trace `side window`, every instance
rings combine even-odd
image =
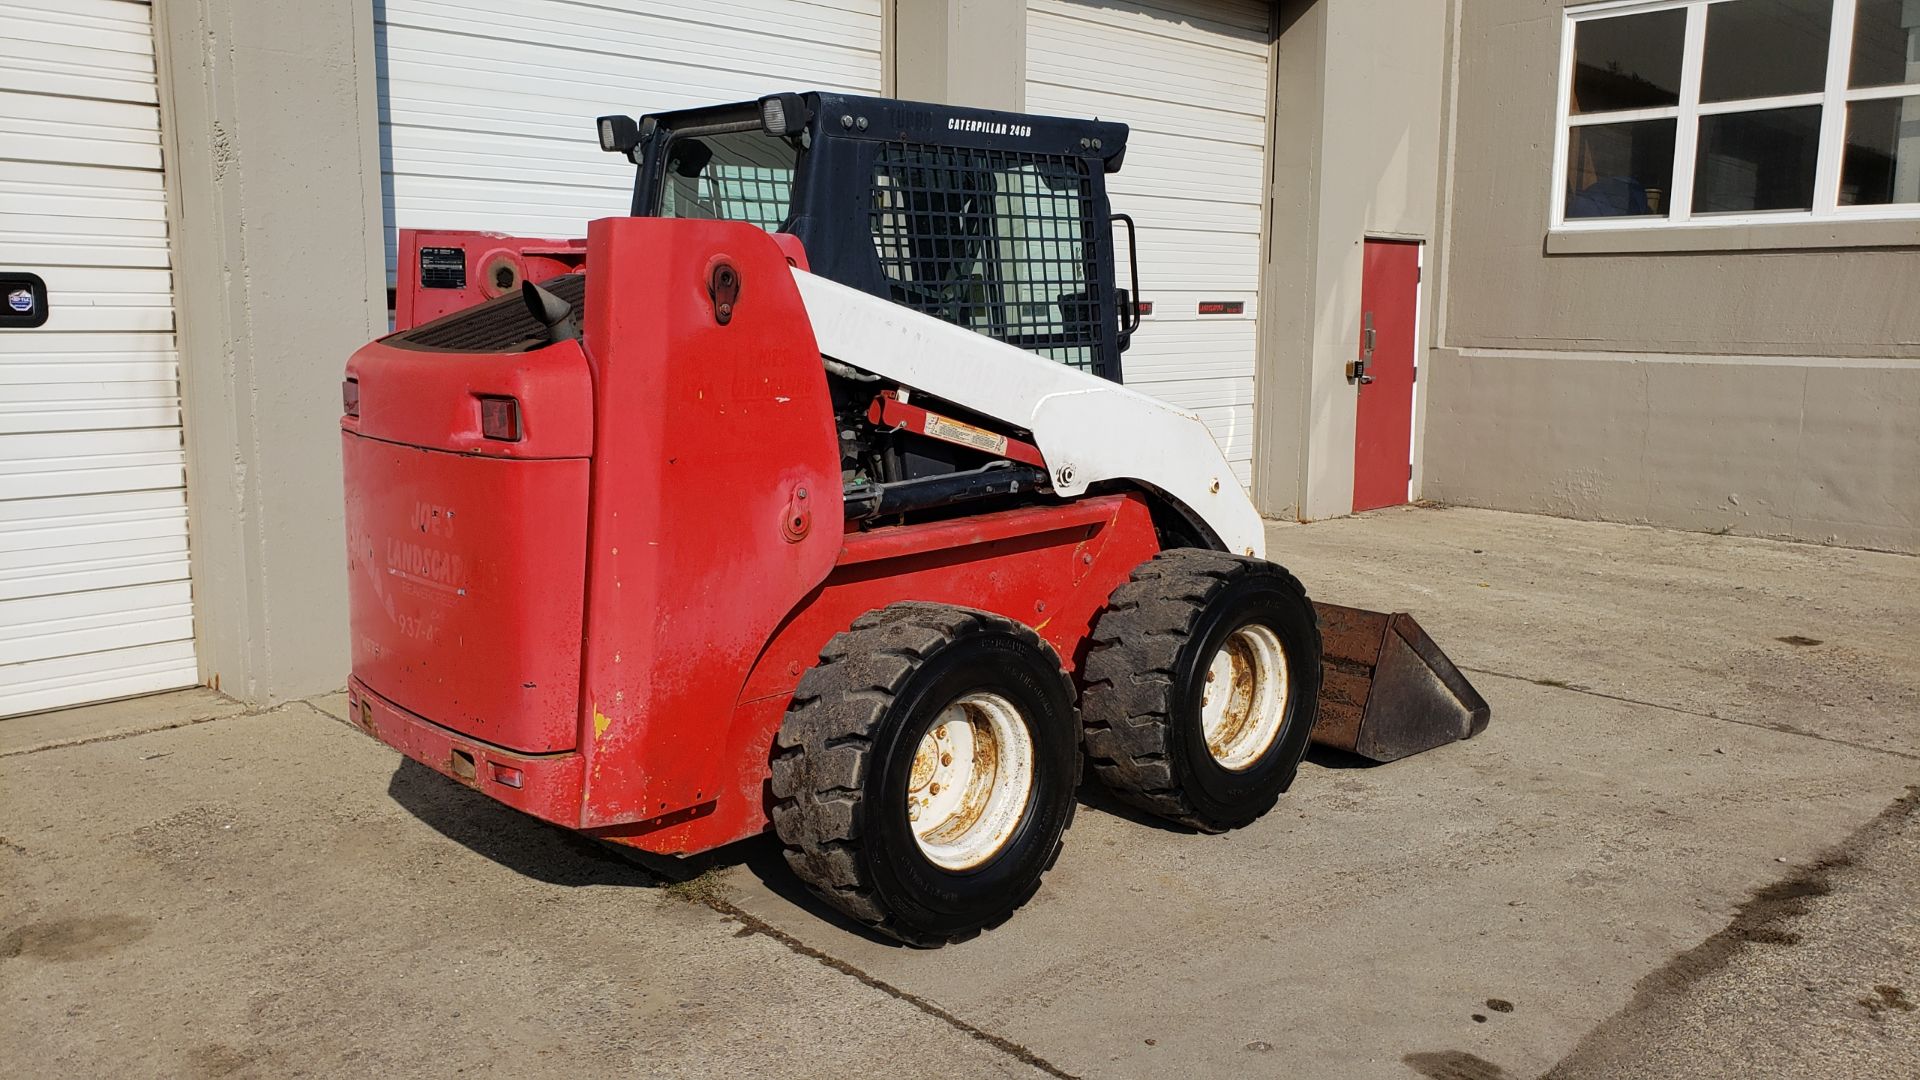
[[[941,147],[889,146],[880,151],[875,164],[870,221],[874,250],[895,302],[1084,370],[1094,369],[1102,342],[1096,254],[1087,239],[1092,188],[1079,159]]]
[[[1084,233],[1085,179],[1075,171],[1029,164],[995,173],[996,262],[1005,303],[1005,338],[1070,366],[1091,369],[1094,360],[1093,347],[1098,338],[1099,300],[1090,287],[1091,273]]]
[[[769,231],[777,230],[789,215],[796,150],[784,140],[766,135],[757,130],[698,135],[679,134],[669,142],[659,215],[666,217],[749,222]]]

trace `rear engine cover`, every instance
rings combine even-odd
[[[346,474],[353,671],[364,683],[403,708],[480,741],[527,753],[571,750],[577,743],[589,463],[585,459],[517,460],[423,449],[348,434],[342,439]]]
[[[403,709],[468,738],[526,754],[577,748],[593,421],[591,375],[577,341],[542,347],[511,341],[464,352],[414,343],[400,335],[362,348],[349,362],[347,374],[357,406],[342,418],[353,671],[367,688]],[[509,432],[487,431],[487,405],[509,403]],[[469,317],[491,326],[497,311],[482,305]]]

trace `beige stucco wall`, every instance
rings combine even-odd
[[[1437,354],[1429,415],[1429,494],[1444,501],[1594,519],[1644,523],[1894,550],[1920,550],[1915,504],[1920,497],[1920,372],[1875,361],[1739,356],[1709,357],[1643,353],[1583,353],[1466,350]]]
[[[156,10],[188,465],[190,543],[197,647],[204,680],[243,700],[266,704],[340,688],[348,669],[344,539],[338,425],[342,371],[347,355],[386,328],[371,7],[363,4],[314,4],[293,0],[161,0]]]
[[[895,0],[889,12],[892,47],[886,59],[892,93],[903,99],[1015,111],[1023,109],[1026,79],[1026,0]]]
[[[1363,241],[1370,236],[1429,241],[1435,236],[1448,13],[1444,0],[1320,0],[1281,3],[1275,62],[1275,131],[1270,172],[1272,191],[1261,321],[1261,364],[1256,391],[1256,501],[1268,516],[1318,518],[1346,514],[1352,507],[1356,388],[1344,378],[1344,364],[1358,355]],[[1423,289],[1422,328],[1432,326],[1432,289]]]
[[[1622,241],[1571,243],[1547,238],[1561,6],[1536,0],[1473,0],[1460,6],[1450,156],[1453,177],[1442,282],[1445,300],[1429,370],[1429,419],[1421,491],[1442,501],[1908,550],[1920,549],[1920,246],[1855,246],[1863,239],[1915,244],[1912,226],[1780,225],[1725,236],[1728,251],[1708,232],[1673,240],[1683,251],[1619,251]],[[1643,232],[1623,245],[1661,245],[1662,236]]]

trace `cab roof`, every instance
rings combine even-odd
[[[812,139],[859,139],[1086,157],[1100,160],[1106,173],[1120,169],[1129,130],[1123,123],[1022,113],[818,91],[770,95],[757,100],[651,114],[641,119],[642,138],[662,129],[670,132],[694,129],[762,127],[763,103],[779,101],[786,134],[807,130]]]

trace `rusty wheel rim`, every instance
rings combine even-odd
[[[1025,816],[1033,784],[1034,747],[1026,719],[1010,701],[996,694],[982,692],[964,695],[940,713],[916,749],[909,780],[906,813],[920,853],[941,869],[967,870],[987,862],[1007,846]]]
[[[1270,627],[1251,623],[1233,632],[1217,651],[1202,675],[1200,714],[1203,734],[1209,753],[1219,765],[1231,771],[1243,771],[1255,765],[1275,742],[1285,719],[1289,695],[1289,682],[1284,645]]]

